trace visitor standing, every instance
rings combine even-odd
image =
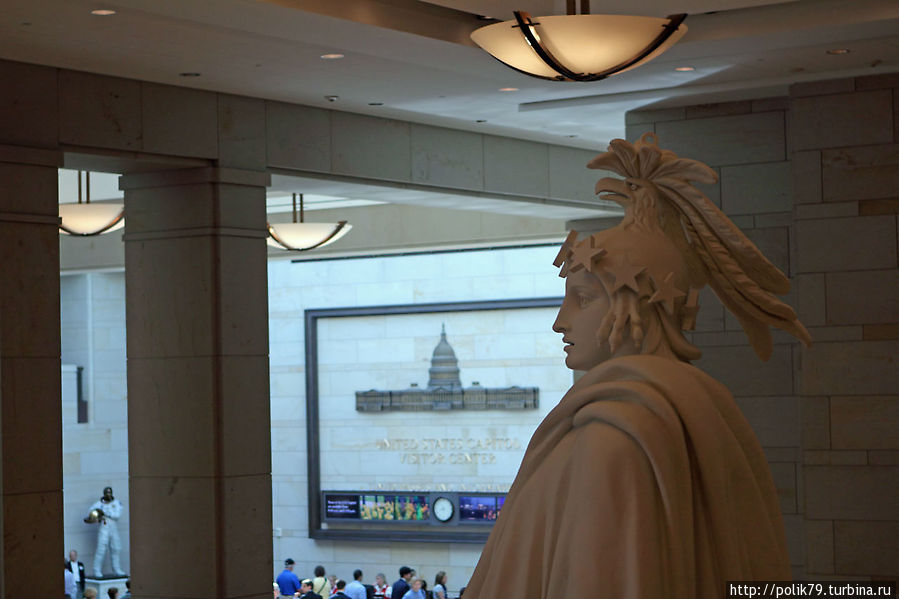
[[[282,597],[294,597],[296,592],[300,591],[301,585],[299,578],[293,571],[295,561],[288,557],[285,561],[285,568],[277,578],[276,583]]]
[[[448,599],[448,595],[446,587],[447,581],[447,575],[445,571],[440,571],[436,574],[435,581],[435,585],[433,591],[433,599]]]
[[[399,568],[399,574],[400,578],[392,585],[390,599],[403,599],[405,593],[410,590],[409,580],[413,577],[414,570],[406,565]]]

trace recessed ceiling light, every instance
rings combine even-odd
[[[830,49],[826,51],[827,54],[834,55],[838,55],[847,54],[851,51],[847,48],[838,48],[836,49]]]
[[[333,60],[340,59],[344,58],[344,54],[336,53],[327,53],[329,54],[324,54],[320,56],[321,59],[328,60]]]
[[[683,72],[690,72],[695,70],[695,67],[689,66],[683,66],[679,67],[675,67],[674,71]]]
[[[382,106],[383,104],[383,102],[369,102],[368,105],[371,106]]]
[[[571,138],[576,138],[579,136],[575,134],[571,134],[566,136],[566,137]]]
[[[92,15],[101,16],[108,16],[115,15],[117,11],[109,9],[95,9],[90,11]]]
[[[179,76],[187,78],[195,77],[199,77],[202,75],[198,72],[181,72],[183,73],[179,73]]]
[[[478,123],[483,123],[488,122],[484,119],[479,119],[474,122]]]
[[[518,91],[519,89],[520,88],[512,87],[502,87],[504,88],[499,88],[498,92],[499,91],[504,92],[509,92]]]

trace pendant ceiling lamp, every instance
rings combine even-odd
[[[472,40],[502,63],[517,71],[537,78],[559,81],[598,81],[648,62],[665,51],[682,37],[687,29],[683,23],[687,14],[678,14],[663,18],[619,15],[589,15],[589,0],[581,0],[581,14],[575,14],[575,0],[568,0],[568,15],[532,17],[526,12],[514,11],[515,19],[482,27],[471,34]]]
[[[322,247],[336,241],[349,232],[352,226],[345,221],[340,221],[336,223],[304,223],[303,194],[293,193],[293,223],[284,223],[268,224],[269,237],[267,241],[269,246],[290,251],[306,251]],[[299,194],[299,213],[297,205],[297,198]]]
[[[90,203],[90,172],[86,172],[86,183],[84,199],[82,197],[82,171],[78,171],[78,203],[59,204],[60,223],[59,228],[61,233],[76,236],[94,236],[114,231],[124,227],[124,204],[112,202]]]

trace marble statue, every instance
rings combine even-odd
[[[624,176],[599,180],[595,191],[625,207],[625,215],[618,226],[581,239],[572,231],[555,261],[566,281],[565,297],[552,329],[563,335],[567,367],[585,372],[537,428],[466,592],[466,599],[488,599],[504,596],[550,599],[588,597],[600,599],[721,598],[727,580],[789,580],[791,576],[779,503],[765,456],[747,421],[724,386],[688,363],[701,355],[681,332],[692,329],[698,309],[698,290],[708,283],[740,322],[759,357],[767,361],[772,351],[770,325],[787,331],[807,344],[811,339],[791,308],[774,296],[788,292],[789,281],[691,182],[713,183],[718,177],[710,167],[659,148],[654,134],[646,134],[635,145],[619,139],[587,165]]]
[[[90,507],[89,516],[85,518],[85,522],[98,524],[97,544],[93,564],[93,578],[103,578],[102,568],[108,550],[110,555],[113,571],[116,576],[121,577],[127,576],[120,564],[120,552],[121,544],[117,522],[122,517],[123,507],[120,501],[113,496],[113,491],[111,487],[105,487],[101,498]]]

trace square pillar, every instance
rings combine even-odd
[[[269,597],[272,571],[272,517],[267,268],[265,190],[270,176],[263,172],[211,167],[125,175],[119,184],[125,192],[126,228],[125,238],[129,453],[132,590],[136,597],[189,597],[194,598]]]
[[[0,145],[0,404],[0,480],[2,484],[2,549],[0,553],[0,597],[42,596],[55,598],[62,594],[63,530],[62,472],[62,425],[60,379],[60,310],[57,167],[62,161],[61,152]]]

